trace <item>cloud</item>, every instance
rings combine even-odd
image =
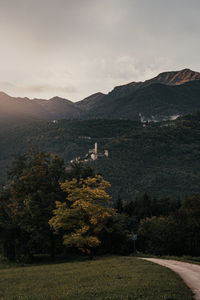
[[[1,81],[0,84],[0,90],[12,90],[16,88],[15,85],[9,82],[3,81]]]
[[[140,59],[136,57],[127,55],[121,56],[114,56],[114,54],[112,58],[103,58],[91,60],[84,61],[80,67],[85,73],[85,77],[90,78],[91,82],[95,80],[100,82],[104,81],[104,83],[108,81],[113,84],[119,84],[123,82],[127,83],[131,81],[140,81],[148,79],[156,75],[160,72],[167,70],[171,67],[173,68],[172,61],[168,57],[162,56],[152,59],[150,64],[148,61],[148,58]],[[110,86],[111,89],[114,86]]]
[[[124,84],[133,81],[142,81],[152,77],[165,70],[176,70],[187,67],[199,71],[200,67],[199,55],[200,47],[200,21],[199,14],[200,0],[170,0],[166,1],[156,0],[108,0],[41,0],[0,0],[0,34],[1,38],[0,57],[0,88],[17,96],[38,97],[51,97],[56,94],[66,98],[72,98],[79,100],[97,91],[108,92],[116,85]]]
[[[20,90],[24,92],[31,93],[66,93],[76,93],[77,89],[73,86],[72,85],[64,86],[57,86],[46,84],[38,84],[36,85],[31,85],[23,87],[19,87],[17,88],[20,92]]]
[[[34,97],[32,98],[43,96],[41,97],[46,97],[47,94],[51,99],[51,97],[56,95],[66,97],[67,94],[74,94],[77,92],[77,88],[76,88],[72,85],[62,85],[64,86],[58,85],[45,84],[25,85],[23,86],[15,85],[9,82],[2,82],[4,81],[0,82],[0,91],[2,91],[12,95],[26,97]]]

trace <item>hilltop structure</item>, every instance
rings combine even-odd
[[[108,150],[104,150],[103,152],[98,152],[98,145],[96,141],[93,149],[89,149],[88,153],[86,154],[85,154],[84,158],[78,157],[70,161],[71,163],[79,161],[87,162],[90,161],[94,161],[101,157],[105,157],[108,158],[109,154]]]

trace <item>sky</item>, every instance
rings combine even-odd
[[[151,78],[164,71],[177,70],[188,68],[200,72],[200,61],[199,57],[200,49],[200,0],[194,0],[64,0],[0,0],[0,90],[12,96],[47,99],[58,96],[74,101],[80,100],[94,93],[99,92],[107,93],[116,86],[135,81],[143,81]]]

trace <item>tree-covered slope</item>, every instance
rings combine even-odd
[[[118,118],[134,120],[139,120],[141,114],[145,120],[162,120],[167,119],[175,115],[180,115],[200,111],[200,80],[196,80],[180,85],[172,86],[159,83],[154,83],[150,85],[134,90],[130,94],[119,97],[111,93],[106,96],[98,103],[96,103],[95,107],[86,114],[87,118],[95,117],[98,118]]]
[[[109,150],[109,159],[101,158],[91,164],[111,183],[112,187],[111,192],[116,198],[119,193],[123,198],[131,198],[145,191],[155,194],[165,194],[182,195],[186,193],[191,193],[200,192],[199,182],[200,172],[200,115],[197,114],[171,121],[159,123],[150,123],[143,127],[141,123],[132,121],[120,120],[99,120],[77,121],[62,120],[57,123],[41,121],[17,124],[10,126],[2,124],[0,128],[0,174],[1,178],[5,183],[6,173],[6,167],[9,166],[13,155],[21,152],[25,152],[30,146],[37,146],[42,150],[46,150],[59,155],[64,158],[67,165],[71,159],[79,156],[83,156],[87,153],[89,149],[94,147],[94,143],[98,142],[98,151]]]
[[[114,188],[114,193],[117,197],[118,193],[128,198],[133,197],[145,191],[152,194],[169,195],[183,195],[187,193],[200,193],[199,180],[200,173],[199,170],[200,165],[199,161],[200,157],[200,118],[195,119],[187,120],[177,120],[176,122],[164,123],[154,125],[150,125],[145,128],[140,128],[130,131],[126,134],[116,139],[111,140],[107,147],[110,151],[110,155],[111,159],[107,161],[98,162],[99,168],[104,172],[104,176],[110,180]]]

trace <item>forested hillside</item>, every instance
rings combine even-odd
[[[39,147],[40,150],[45,150],[57,154],[65,159],[65,164],[69,166],[69,161],[74,158],[79,156],[83,156],[87,153],[89,148],[93,148],[95,142],[98,142],[98,148],[100,151],[106,149],[109,151],[109,157],[100,159],[91,163],[111,184],[112,188],[111,192],[115,199],[120,194],[122,198],[131,199],[141,193],[145,192],[158,195],[184,195],[187,193],[193,193],[200,192],[199,182],[200,172],[200,114],[186,116],[173,121],[157,123],[148,123],[145,128],[140,122],[121,120],[99,120],[77,121],[61,120],[56,123],[44,121],[25,122],[9,124],[2,123],[0,129],[0,174],[2,182],[6,183],[6,167],[10,165],[13,155],[25,152],[31,147]]]

